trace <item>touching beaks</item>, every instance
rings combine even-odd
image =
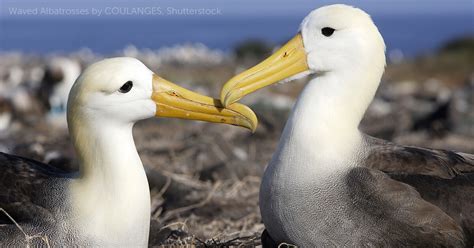
[[[276,52],[262,62],[230,79],[222,88],[220,98],[224,106],[228,106],[238,101],[244,96],[257,90],[282,80],[303,72],[309,70],[307,63],[307,56],[305,51],[301,34],[298,34]]]
[[[249,129],[253,132],[256,128],[258,123],[257,117],[251,109],[244,105],[238,103],[230,105],[225,108],[218,99],[214,99],[191,91],[172,83],[154,74],[153,77],[153,87],[152,100],[156,103],[157,107],[156,116],[196,120],[218,123],[224,123],[244,127]]]

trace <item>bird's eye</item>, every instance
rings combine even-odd
[[[126,93],[130,91],[131,90],[133,86],[133,82],[132,81],[128,81],[120,87],[119,92],[124,93]]]
[[[334,33],[335,29],[329,27],[325,27],[321,29],[321,33],[325,36],[328,37],[332,35]]]

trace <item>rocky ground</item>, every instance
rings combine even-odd
[[[259,235],[263,229],[258,208],[258,194],[261,175],[276,146],[287,116],[297,95],[307,81],[301,80],[281,85],[275,85],[250,96],[243,102],[250,105],[258,115],[260,124],[255,134],[236,127],[198,122],[168,119],[153,119],[140,122],[134,127],[134,135],[138,151],[147,170],[152,196],[152,223],[150,237],[150,246],[190,246],[209,247],[232,246],[255,246],[260,244]],[[361,125],[361,129],[374,136],[404,144],[454,150],[474,153],[474,57],[471,39],[467,46],[458,47],[450,43],[434,54],[389,64],[381,86]],[[51,65],[50,61],[59,56],[34,56],[9,53],[0,55],[0,151],[26,156],[48,163],[73,169],[77,167],[73,148],[69,142],[68,134],[61,116],[61,108],[48,101],[51,91],[40,94],[41,89],[51,81],[56,77],[63,79]],[[222,84],[234,74],[251,65],[255,60],[240,60],[205,48],[179,47],[184,57],[172,57],[173,51],[139,51],[129,47],[123,54],[140,58],[153,70],[165,78],[208,95],[217,97]],[[101,57],[86,51],[65,56],[78,62],[81,68]],[[198,60],[189,58],[192,52],[204,54]],[[51,79],[44,80],[46,71]],[[213,53],[208,58],[205,53]]]

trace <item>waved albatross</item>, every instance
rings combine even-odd
[[[262,241],[267,247],[284,242],[307,247],[472,247],[474,240],[474,155],[455,152],[398,145],[360,133],[358,126],[378,87],[385,65],[385,47],[383,39],[370,17],[363,10],[343,5],[332,5],[313,10],[302,22],[299,33],[279,50],[258,65],[234,77],[225,84],[221,93],[222,102],[227,105],[258,89],[282,80],[288,80],[310,74],[317,74],[305,87],[298,99],[286,124],[277,149],[263,176],[260,192],[260,210],[266,229],[262,236]]]
[[[249,108],[241,104],[223,108],[219,101],[182,88],[156,75],[138,60],[131,58],[113,58],[98,62],[88,67],[77,79],[70,93],[67,112],[70,135],[81,167],[77,173],[68,174],[45,164],[17,156],[0,153],[0,207],[8,213],[0,212],[0,247],[38,246],[67,247],[75,246],[84,247],[146,247],[148,242],[150,219],[150,201],[149,188],[145,172],[135,146],[132,134],[132,127],[136,121],[152,117],[171,117],[237,125],[254,130],[257,123],[255,115]],[[19,225],[23,231],[10,219],[11,216]]]

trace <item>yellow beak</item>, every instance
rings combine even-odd
[[[302,39],[301,34],[298,34],[276,52],[262,62],[232,78],[224,85],[221,91],[221,100],[224,106],[228,106],[233,103],[238,101],[244,96],[257,90],[297,74],[308,70],[307,59]]]
[[[218,123],[224,123],[244,127],[254,131],[258,123],[256,116],[252,110],[246,106],[238,103],[231,105],[226,108],[221,104],[220,100],[201,95],[174,84],[154,74],[153,79],[153,89],[152,98],[157,106],[156,116],[196,120]]]

